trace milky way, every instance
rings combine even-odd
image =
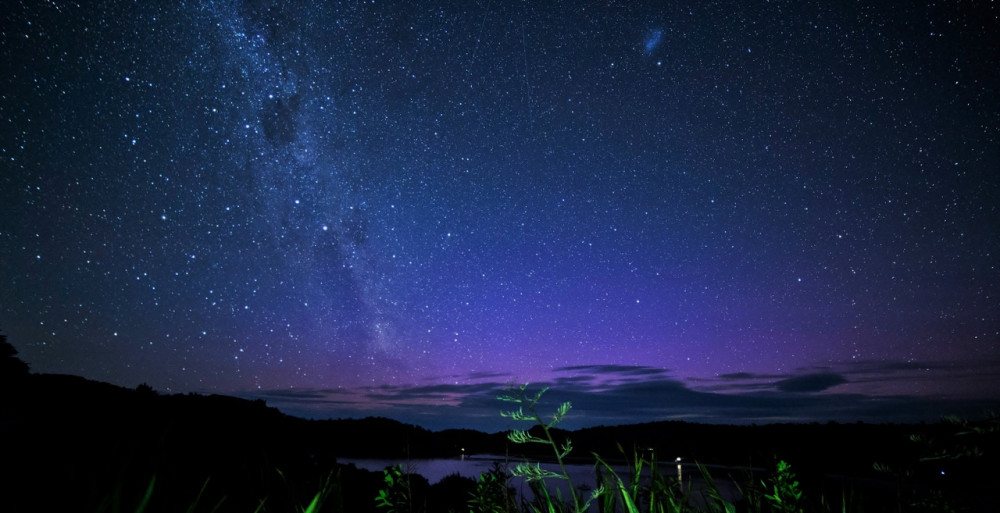
[[[1000,47],[996,5],[849,8],[805,2],[750,7],[730,2],[693,2],[687,5],[526,2],[363,3],[198,1],[168,6],[114,2],[101,7],[23,1],[2,15],[2,191],[0,325],[34,371],[78,374],[131,387],[145,381],[159,390],[260,394],[307,390],[404,390],[419,386],[466,387],[510,381],[600,380],[600,374],[654,375],[698,393],[829,393],[936,398],[981,397],[996,381],[1000,359],[998,198],[1000,194]],[[789,389],[787,383],[823,384],[817,388]]]

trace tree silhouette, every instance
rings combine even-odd
[[[29,365],[17,357],[18,351],[8,342],[5,334],[0,333],[0,376],[4,376],[3,380],[21,378],[28,375],[30,370]]]
[[[144,382],[136,386],[136,390],[139,395],[143,397],[153,397],[159,394],[153,389],[153,387]]]

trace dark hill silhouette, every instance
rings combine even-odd
[[[337,464],[338,457],[396,458],[455,457],[461,454],[493,454],[544,460],[550,456],[543,445],[511,445],[504,434],[455,429],[436,432],[385,418],[310,420],[288,416],[260,401],[219,395],[159,394],[146,385],[131,389],[74,376],[24,373],[0,388],[0,419],[4,448],[0,469],[10,478],[2,482],[0,511],[37,510],[40,503],[47,510],[96,511],[111,498],[129,507],[155,475],[156,505],[146,511],[185,511],[204,484],[204,505],[226,498],[220,511],[254,511],[263,497],[289,511],[307,502],[327,473],[339,471],[345,511],[375,511],[373,498],[382,481],[380,475]],[[742,426],[702,425],[679,422],[660,422],[620,426],[601,426],[570,432],[554,429],[556,439],[572,438],[575,458],[591,463],[593,451],[611,461],[633,453],[655,454],[664,462],[681,455],[684,461],[769,468],[778,457],[792,463],[805,483],[832,474],[874,479],[873,463],[905,464],[936,455],[933,442],[953,455],[967,449],[964,438],[955,443],[955,427],[948,424],[910,425],[836,424]],[[920,468],[932,473],[942,470],[964,479],[991,475],[997,461],[997,435],[988,433],[975,439],[975,449],[990,456],[973,460],[942,457]],[[929,441],[924,448],[908,439],[915,432],[924,433]],[[441,486],[456,489],[472,484],[453,478]],[[435,488],[424,483],[420,488],[430,498]]]
[[[131,389],[70,375],[26,374],[13,385],[0,388],[0,418],[4,447],[0,470],[9,478],[0,482],[0,511],[50,510],[79,511],[107,510],[107,500],[128,506],[136,504],[154,475],[157,505],[145,511],[186,511],[204,484],[207,490],[201,501],[212,506],[224,498],[222,511],[255,511],[262,497],[279,506],[267,511],[291,511],[309,501],[327,474],[337,473],[341,489],[351,490],[340,498],[345,511],[376,511],[374,499],[383,476],[336,463],[338,457],[413,458],[460,454],[461,447],[488,447],[503,436],[464,431],[441,434],[386,418],[310,420],[288,416],[260,401],[227,396],[191,394],[161,395],[144,385]],[[414,475],[415,488],[428,504],[466,499],[467,493],[455,495],[442,490],[474,486],[471,480],[454,479],[432,486]]]

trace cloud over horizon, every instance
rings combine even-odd
[[[743,372],[720,375],[714,380],[681,380],[663,369],[634,365],[579,365],[554,368],[552,379],[529,384],[529,391],[549,387],[540,412],[547,413],[564,401],[574,405],[563,426],[569,429],[670,420],[733,424],[804,422],[898,422],[933,421],[950,414],[978,416],[996,402],[986,398],[931,398],[900,394],[870,392],[872,383],[895,382],[916,370],[934,374],[938,379],[957,378],[959,366],[914,364],[893,362],[870,362],[851,373],[830,369],[797,369],[784,374],[761,375]],[[420,385],[385,385],[369,388],[341,389],[307,389],[260,391],[242,395],[262,399],[289,414],[311,418],[387,417],[433,429],[470,428],[491,432],[509,429],[514,424],[498,414],[511,406],[497,400],[497,396],[516,385],[513,375],[471,373],[455,383]]]

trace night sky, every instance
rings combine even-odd
[[[431,427],[502,425],[495,393],[507,383],[552,384],[551,400],[573,399],[575,425],[673,419],[718,422],[935,419],[944,413],[973,413],[1000,402],[1000,9],[996,2],[852,2],[301,1],[75,2],[22,0],[0,12],[0,326],[34,372],[75,374],[130,387],[146,382],[162,393],[223,393],[263,399],[289,413],[318,417],[383,415]]]

